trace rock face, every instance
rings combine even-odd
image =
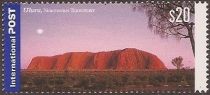
[[[27,69],[30,70],[78,70],[88,69],[95,70],[110,70],[108,69],[117,70],[138,70],[151,69],[155,70],[166,69],[166,68],[163,62],[156,56],[150,53],[132,48],[125,48],[127,49],[113,51],[105,52],[92,53],[90,52],[74,52],[66,53],[62,55],[59,55],[50,57],[46,57],[42,56],[33,58]]]

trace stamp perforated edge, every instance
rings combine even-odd
[[[204,4],[202,3],[207,3],[207,5],[206,7],[210,5],[205,1],[144,1],[138,2],[140,1],[132,2],[134,1],[125,2],[121,2],[117,1],[113,2],[109,1],[111,2],[103,1],[105,2],[95,2],[97,1],[91,2],[92,1],[86,2],[79,2],[81,1],[75,2],[45,2],[41,1],[43,2],[6,2],[2,3],[2,22],[4,21],[3,17],[4,15],[4,11],[3,7],[5,3],[12,3],[29,4],[116,4],[114,3],[121,4],[129,4],[142,3],[146,3],[150,2],[159,4],[162,3],[179,2],[193,2],[200,3]],[[89,93],[93,93],[97,94],[96,93],[100,94],[113,93],[117,94],[118,93],[146,93],[143,91],[97,91],[99,92],[93,91],[81,91],[75,92],[77,91],[67,92],[45,92],[43,91],[39,92],[35,92],[21,91],[19,92],[11,92],[14,93],[59,93],[57,94],[62,93],[71,93],[76,94],[76,93],[80,94],[84,93],[82,94]],[[4,33],[2,33],[2,46],[1,44],[2,48],[2,60],[1,60],[3,64],[2,65],[2,91],[4,91]],[[189,91],[182,91],[184,92],[177,91],[179,92],[173,91],[151,91],[151,93],[192,93],[191,91],[187,92]],[[209,37],[208,38],[207,36],[209,36],[209,33],[205,36],[207,37],[208,42],[208,46],[206,46],[206,54],[207,52],[208,50],[209,52]],[[207,31],[209,31],[209,20],[206,15],[207,20],[206,21],[207,25],[206,26]],[[2,23],[2,31],[4,31],[4,23]],[[204,93],[207,91],[202,90],[197,92],[201,93],[204,92]],[[207,69],[206,72],[207,73],[206,77],[207,79],[207,75],[209,77],[209,71],[207,72]],[[206,62],[209,62],[209,59],[207,59]],[[206,68],[209,68],[209,65],[207,65]],[[208,10],[209,12],[209,9],[207,9],[206,14]],[[207,57],[208,55],[205,57],[208,58],[210,57]],[[10,93],[9,91],[8,93]],[[206,82],[207,84],[207,81]]]
[[[207,46],[207,16],[207,5],[206,1],[205,3],[198,2],[197,4],[195,1],[195,12],[201,12],[196,14],[195,15],[195,47],[195,91],[199,90],[197,91],[202,92],[202,91],[206,92],[207,90],[207,72],[207,49],[208,51]],[[201,80],[203,81],[200,81]]]
[[[208,79],[206,83],[207,83],[208,92],[207,90],[208,94],[209,93],[210,85],[210,79],[209,81],[210,77],[210,69],[209,71],[210,67],[210,64],[209,66],[210,60],[210,55],[209,57],[210,51],[210,13],[209,15],[210,11],[210,2],[206,2],[208,3],[207,8],[207,27],[206,25],[207,29],[207,44],[208,42],[207,49],[208,47],[207,54],[208,52],[207,59],[207,64],[208,62],[207,69],[208,67],[207,73],[208,73],[207,77]]]

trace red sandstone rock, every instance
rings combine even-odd
[[[66,67],[68,62],[69,62],[71,57],[71,53],[67,53],[62,55],[61,55],[57,57],[57,61],[54,67],[54,69],[59,70],[65,70]]]
[[[49,70],[53,69],[55,64],[56,64],[56,57],[35,57],[35,59],[34,57],[28,67],[28,69],[33,70]]]
[[[28,65],[28,69],[33,70],[77,70],[88,69],[105,70],[109,69],[120,70],[136,70],[151,69],[155,70],[166,69],[165,65],[164,64],[157,56],[147,52],[131,48],[127,48],[127,49],[113,51],[105,52],[92,53],[90,52],[74,52],[66,53],[62,55],[50,57],[37,57],[33,58],[29,66]]]
[[[93,59],[94,59],[94,64],[96,68],[94,69],[111,69],[116,67],[111,65],[115,63],[111,61],[115,59],[113,58],[114,52],[98,52],[100,53],[96,53]]]
[[[84,69],[86,65],[90,63],[89,61],[90,61],[93,56],[93,53],[87,52],[73,52],[72,54],[71,52],[71,57],[69,62],[67,63],[66,70],[75,70]]]

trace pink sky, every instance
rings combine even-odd
[[[36,56],[51,56],[66,53],[64,52],[83,51],[88,51],[92,52],[105,51],[115,50],[127,48],[135,48],[149,52],[154,54],[158,56],[165,64],[169,68],[173,68],[175,67],[171,64],[171,60],[176,57],[181,56],[184,58],[183,63],[185,67],[189,67],[194,68],[194,59],[189,39],[178,40],[172,37],[165,39],[160,38],[159,35],[155,34],[148,29],[147,24],[147,18],[144,12],[132,12],[132,5],[126,4],[109,4],[105,5],[101,4],[91,4],[79,5],[71,4],[73,5],[65,4],[56,5],[50,4],[45,5],[41,4],[23,4],[21,9],[21,68],[27,68],[32,58]],[[95,9],[95,13],[23,13],[23,8],[29,8],[27,7],[36,8],[51,8],[55,9],[68,8],[76,8]],[[43,30],[43,33],[37,33],[37,29]]]

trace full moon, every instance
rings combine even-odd
[[[37,31],[37,34],[41,34],[39,35],[43,34],[44,30],[42,29],[37,29],[36,33]]]

